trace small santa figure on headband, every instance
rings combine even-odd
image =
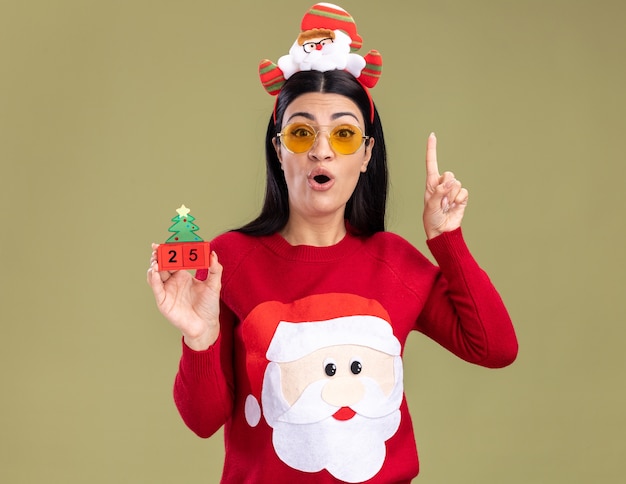
[[[330,70],[347,70],[366,87],[374,87],[380,77],[382,66],[382,57],[376,50],[370,50],[364,57],[356,53],[362,46],[362,37],[358,34],[355,22],[349,13],[340,7],[327,3],[319,3],[308,9],[301,22],[301,31],[287,55],[281,57],[276,64],[269,60],[263,60],[258,67],[262,84],[269,94],[277,95],[285,81],[296,72],[314,70],[324,72]]]

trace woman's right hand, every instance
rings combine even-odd
[[[207,279],[203,281],[198,280],[186,270],[174,271],[158,271],[157,250],[159,244],[152,244],[152,254],[147,276],[148,282],[152,289],[159,311],[177,328],[181,331],[186,345],[197,351],[205,350],[215,342],[219,335],[219,314],[222,267],[215,252],[211,253]]]

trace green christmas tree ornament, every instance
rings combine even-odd
[[[189,242],[200,242],[204,240],[195,233],[200,228],[192,222],[196,219],[188,213],[191,211],[183,204],[177,211],[178,215],[170,220],[175,223],[167,230],[175,233],[170,238],[166,240],[166,243]]]

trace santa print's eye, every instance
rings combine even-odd
[[[324,371],[327,376],[331,377],[335,375],[337,371],[337,367],[335,362],[332,358],[328,358],[324,360]]]
[[[351,364],[350,368],[352,373],[356,375],[362,372],[362,363],[358,360],[356,359],[352,361]]]

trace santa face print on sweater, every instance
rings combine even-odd
[[[300,471],[314,473],[325,469],[335,477],[346,482],[362,482],[374,477],[383,466],[386,456],[386,441],[397,432],[400,422],[400,406],[403,396],[403,373],[399,342],[394,335],[386,313],[378,303],[353,295],[329,294],[309,297],[291,304],[265,303],[256,308],[244,323],[244,339],[252,344],[247,349],[251,391],[245,403],[246,420],[251,427],[257,427],[262,417],[272,430],[272,443],[277,456],[289,466]],[[257,367],[264,347],[265,368]]]

